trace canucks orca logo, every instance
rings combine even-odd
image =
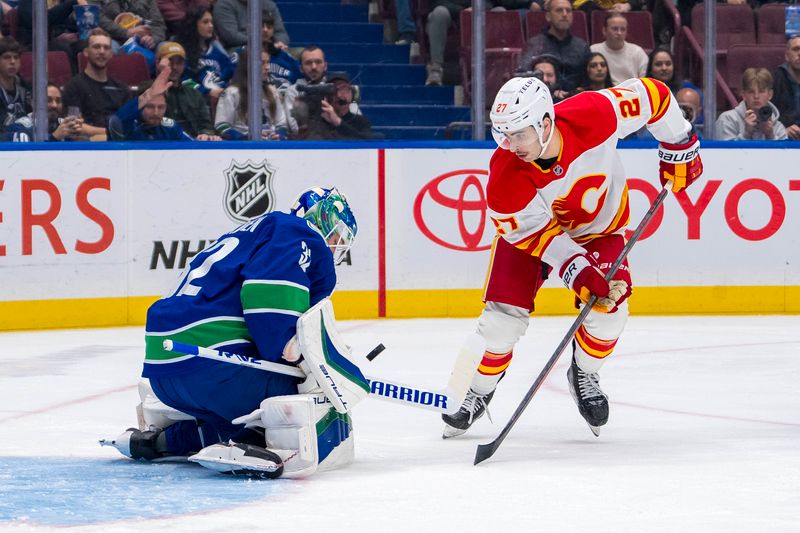
[[[238,163],[235,159],[224,173],[226,180],[226,186],[224,206],[229,217],[238,222],[244,222],[273,210],[275,202],[275,198],[273,190],[273,180],[275,171],[266,160],[256,164],[250,160],[244,163]]]
[[[298,263],[303,272],[307,272],[306,271],[310,265],[311,259],[311,250],[307,245],[305,241],[302,241],[302,251]]]

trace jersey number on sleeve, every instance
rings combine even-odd
[[[239,239],[235,237],[228,237],[214,243],[199,254],[205,257],[200,265],[186,270],[179,280],[177,289],[171,296],[196,296],[203,287],[192,284],[208,274],[214,264],[228,256],[239,245]]]
[[[618,100],[618,106],[622,117],[627,118],[638,117],[641,113],[641,103],[637,94],[633,91],[629,89],[615,87],[608,89]]]
[[[492,218],[491,219],[495,226],[498,234],[503,235],[510,233],[518,229],[519,225],[517,221],[515,216],[511,216],[498,219]]]

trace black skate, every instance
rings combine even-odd
[[[607,423],[609,414],[608,399],[599,386],[599,377],[597,373],[587,373],[579,368],[573,355],[571,366],[567,374],[570,392],[578,407],[581,416],[585,419],[594,435],[599,437],[600,427]]]
[[[152,427],[146,431],[142,431],[136,428],[130,428],[114,439],[102,439],[98,442],[103,446],[113,446],[124,455],[133,459],[142,459],[151,461],[163,458],[167,455],[158,449],[157,442],[157,438],[163,430],[159,428]]]
[[[471,426],[474,422],[486,413],[491,422],[491,416],[488,412],[487,407],[493,396],[495,391],[493,391],[485,395],[479,395],[471,389],[467,393],[465,400],[459,410],[454,415],[443,414],[442,418],[445,423],[445,426],[442,438],[446,439],[464,434]]]

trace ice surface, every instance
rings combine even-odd
[[[355,411],[356,462],[347,469],[325,473],[300,481],[257,481],[221,476],[192,465],[155,465],[125,461],[114,449],[98,447],[97,438],[112,437],[136,423],[137,383],[143,351],[143,328],[126,328],[0,333],[0,530],[171,531],[367,532],[646,531],[800,531],[800,316],[756,317],[632,317],[613,357],[601,371],[601,383],[611,400],[611,420],[596,439],[579,416],[567,390],[565,355],[496,454],[478,467],[472,465],[476,445],[494,439],[571,323],[570,317],[536,318],[517,348],[514,360],[490,407],[494,425],[484,417],[464,437],[443,441],[437,414],[367,399]],[[372,362],[362,360],[365,373],[434,388],[443,387],[462,338],[474,328],[474,319],[344,321],[343,333],[357,354],[365,354],[381,341],[388,348]]]

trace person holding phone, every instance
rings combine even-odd
[[[48,83],[47,90],[48,141],[71,141],[86,140],[82,132],[83,121],[80,117],[80,112],[78,107],[72,108],[72,114],[65,117],[63,113],[62,93],[59,87],[52,83]],[[31,142],[35,139],[33,133],[34,125],[33,112],[18,119],[7,128],[5,136],[5,141],[18,142]]]

